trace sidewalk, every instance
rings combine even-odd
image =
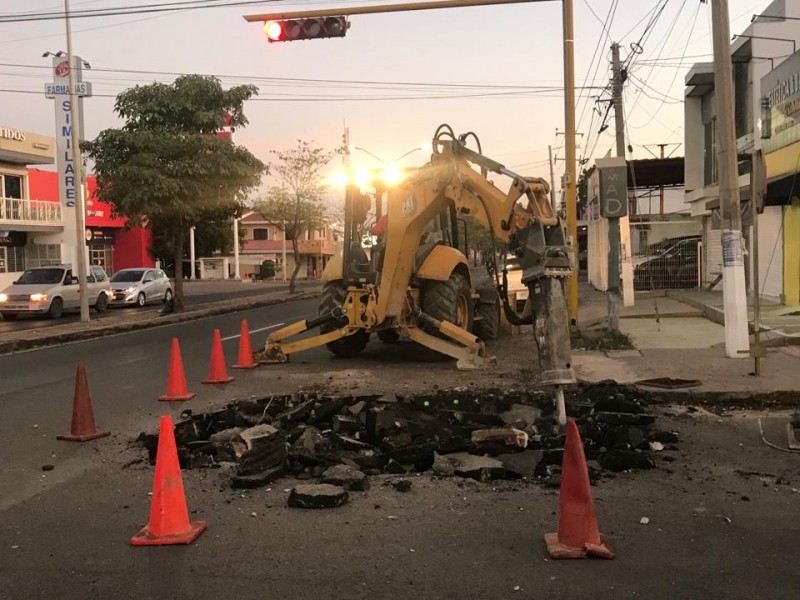
[[[761,329],[766,339],[775,339],[784,338],[789,344],[794,339],[800,345],[800,307],[783,305],[767,299],[761,299]],[[712,291],[701,289],[671,290],[667,291],[667,297],[692,306],[702,311],[707,318],[719,324],[724,324],[723,296],[722,291]],[[750,330],[754,332],[753,319],[753,296],[747,296]]]
[[[800,389],[797,371],[800,366],[800,348],[793,346],[768,348],[768,354],[761,362],[761,377],[750,376],[754,368],[754,360],[746,356],[738,359],[725,357],[724,327],[706,317],[705,305],[696,300],[692,303],[679,301],[671,291],[669,296],[637,294],[636,307],[620,307],[620,330],[632,339],[637,350],[601,351],[573,351],[573,366],[579,379],[589,381],[613,379],[623,383],[633,383],[646,379],[665,377],[699,381],[698,385],[683,393],[688,395],[706,392],[728,392],[732,395],[792,391]],[[607,314],[606,295],[582,283],[579,292],[579,325],[583,328],[603,327]],[[773,319],[795,320],[800,323],[800,317],[775,315]]]

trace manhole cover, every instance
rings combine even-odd
[[[637,385],[667,389],[679,389],[700,386],[702,381],[674,378],[663,377],[661,378],[655,378],[637,381]]]

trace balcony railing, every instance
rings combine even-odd
[[[0,225],[62,225],[61,204],[58,202],[0,197]]]

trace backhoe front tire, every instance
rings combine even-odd
[[[500,317],[500,303],[498,297],[494,303],[479,303],[476,310],[477,314],[481,319],[474,322],[473,333],[483,341],[491,341],[496,339],[499,333]]]
[[[448,321],[465,330],[471,331],[473,324],[473,302],[468,280],[462,275],[458,273],[453,273],[448,280],[444,281],[429,280],[424,284],[422,300],[422,312],[440,321]],[[423,329],[428,333],[442,337],[446,337],[430,326],[424,324]]]
[[[357,356],[366,346],[369,340],[369,334],[365,329],[360,329],[351,335],[325,344],[329,351],[339,357],[350,358]],[[329,314],[334,308],[342,306],[347,296],[347,289],[342,280],[326,282],[323,288],[319,304],[319,315]],[[335,322],[320,326],[320,333],[326,334],[339,328]]]

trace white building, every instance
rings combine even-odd
[[[748,287],[752,291],[752,208],[750,201],[750,153],[762,148],[760,113],[761,98],[769,92],[761,89],[761,80],[795,53],[800,36],[800,21],[783,17],[800,18],[800,0],[775,0],[750,26],[734,37],[730,47],[733,65],[733,79],[735,99],[734,117],[739,161],[739,181],[742,204],[743,233],[750,263],[746,271]],[[712,284],[722,273],[722,262],[717,159],[715,83],[713,63],[696,63],[685,77],[685,171],[686,199],[692,216],[703,219],[703,280]],[[772,200],[759,217],[759,265],[762,294],[794,305],[796,284],[789,281],[789,295],[784,282],[796,277],[800,284],[800,274],[785,271],[785,256],[793,257],[796,236],[784,229],[786,214],[794,220],[790,197],[784,202]],[[770,160],[766,157],[768,172]]]

